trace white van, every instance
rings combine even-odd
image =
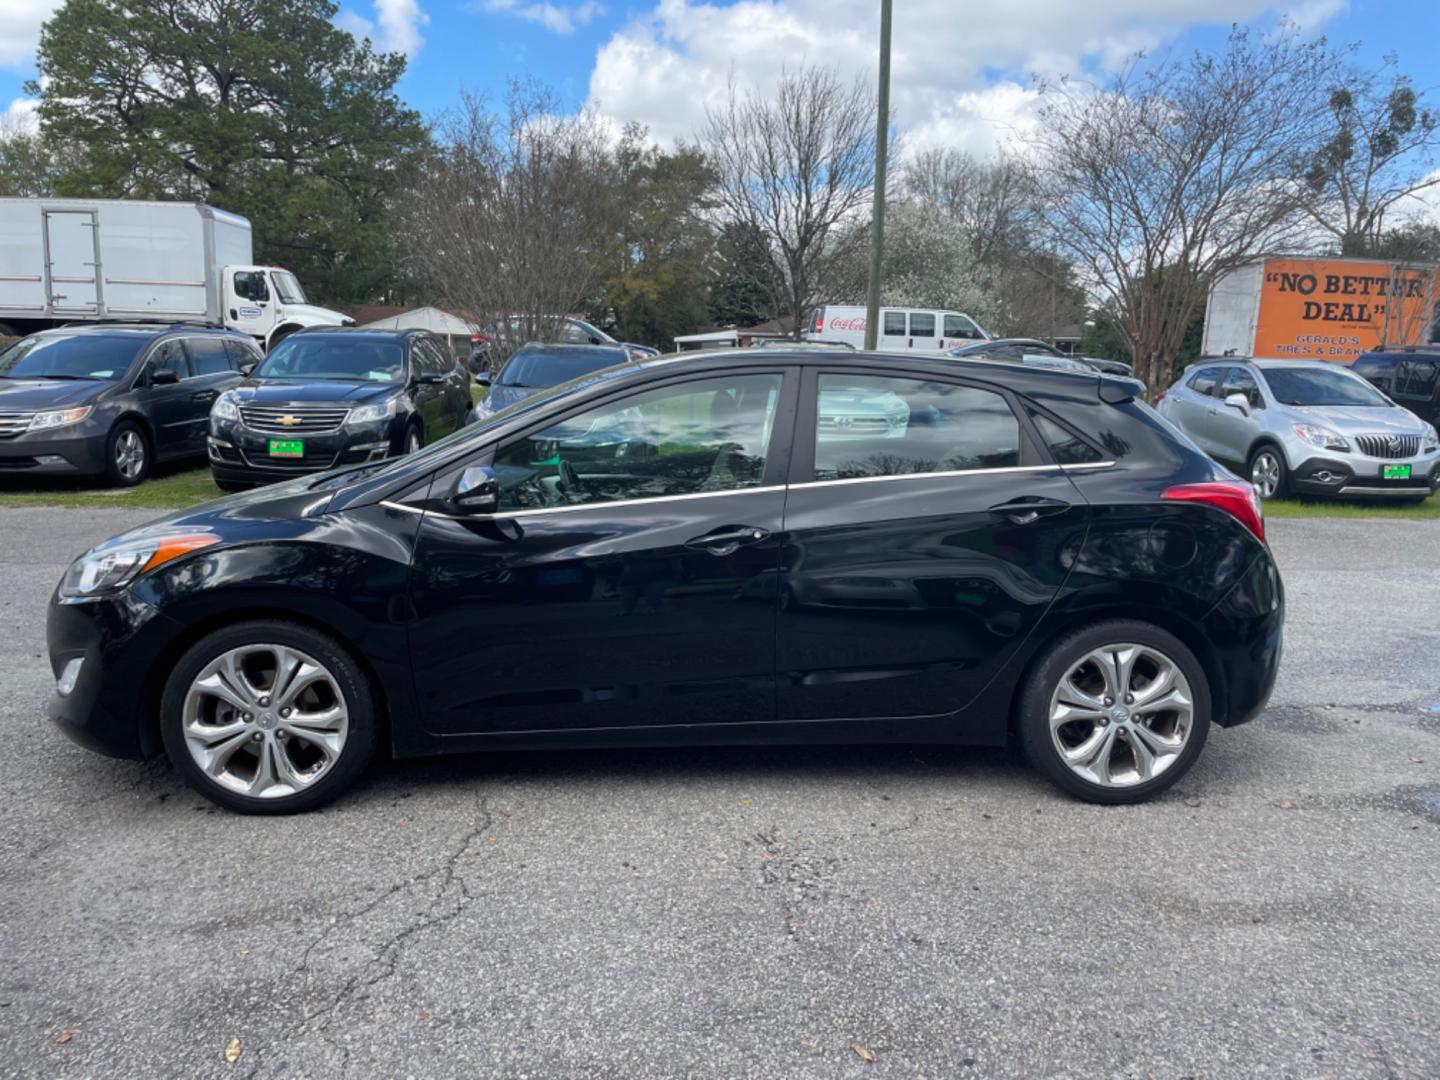
[[[939,352],[992,337],[976,321],[963,313],[949,310],[882,306],[880,310],[881,325],[877,337],[877,348],[886,351],[910,350]],[[866,324],[866,310],[863,306],[830,304],[810,309],[804,321],[805,340],[843,342],[863,349]]]

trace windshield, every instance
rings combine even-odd
[[[271,270],[271,277],[275,290],[282,303],[304,304],[308,302],[306,297],[297,279],[289,271]]]
[[[110,335],[87,333],[61,336],[35,336],[22,339],[0,355],[0,376],[13,379],[38,378],[116,380],[124,375],[139,352],[149,341],[149,335]]]
[[[1277,400],[1283,404],[1298,406],[1350,406],[1387,407],[1391,404],[1388,399],[1360,377],[1343,370],[1324,370],[1312,368],[1280,369],[1261,369],[1262,375]]]
[[[358,336],[338,335],[293,335],[277,344],[251,375],[255,378],[321,380],[329,379],[392,383],[404,381],[404,347],[398,342]]]
[[[523,350],[515,354],[503,367],[496,382],[497,386],[532,388],[547,388],[625,362],[628,356],[621,351],[607,348],[586,346],[570,350]]]

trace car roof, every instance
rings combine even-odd
[[[78,323],[37,331],[33,336],[62,336],[80,334],[134,336],[158,336],[164,334],[217,334],[233,337],[249,337],[231,328],[200,324],[178,323],[147,323],[139,322],[129,323],[100,321],[92,323]]]
[[[580,343],[561,343],[530,341],[516,349],[516,354],[521,352],[559,355],[576,353],[589,354],[596,350],[600,350],[623,355],[627,360],[631,355],[619,342],[598,344]]]
[[[314,326],[301,328],[290,335],[302,334],[308,337],[331,334],[359,337],[375,337],[393,340],[416,335],[430,335],[430,331],[418,327],[400,328],[387,328],[347,326]]]

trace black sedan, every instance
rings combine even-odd
[[[77,742],[111,755],[141,759],[163,751],[196,789],[223,806],[254,813],[306,810],[340,793],[360,775],[382,740],[395,757],[490,749],[676,744],[923,741],[1021,744],[1038,770],[1075,795],[1098,802],[1138,801],[1169,787],[1191,767],[1212,728],[1249,721],[1267,702],[1281,654],[1283,592],[1253,487],[1221,469],[1139,401],[1134,380],[948,359],[770,349],[713,353],[608,369],[535,395],[414,456],[293,481],[172,516],[93,548],[70,567],[49,605],[48,644],[57,684],[50,715]]]
[[[246,334],[188,324],[106,324],[60,328],[27,336],[0,354],[0,476],[61,476],[104,475],[113,486],[141,484],[157,461],[204,455],[207,417],[217,395],[239,383],[243,373],[261,360],[257,345]]]
[[[216,400],[210,415],[208,450],[214,480],[222,489],[235,490],[345,465],[364,463],[417,451],[428,442],[449,435],[469,421],[472,412],[471,379],[441,339],[421,330],[356,330],[331,328],[298,331],[277,344],[245,381]]]

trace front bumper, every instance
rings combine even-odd
[[[269,452],[270,440],[288,437],[271,432],[255,431],[234,420],[218,420],[212,416],[207,441],[207,453],[213,474],[218,481],[236,484],[264,484],[339,467],[383,459],[399,452],[402,447],[403,428],[390,419],[345,426],[329,432],[291,436],[304,444],[303,456],[296,458],[272,457]]]
[[[1316,455],[1305,458],[1291,468],[1291,488],[1298,494],[1358,498],[1391,499],[1424,498],[1440,489],[1440,452],[1409,459],[1391,460],[1362,457],[1358,455]],[[1384,476],[1385,466],[1410,466],[1410,478],[1388,478]]]
[[[0,440],[0,475],[85,475],[103,473],[106,467],[107,431],[89,431],[84,423],[71,428],[22,434]]]
[[[57,683],[49,708],[49,717],[74,743],[114,758],[145,759],[160,751],[155,697],[146,679],[162,655],[183,633],[184,627],[130,595],[79,602],[62,600],[57,594],[52,597],[47,616],[47,639],[50,661]],[[75,659],[80,661],[72,687],[64,693],[58,683]]]

